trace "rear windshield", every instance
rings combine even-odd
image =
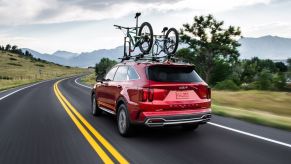
[[[195,73],[194,67],[180,67],[166,66],[162,66],[158,65],[160,66],[152,66],[148,67],[148,79],[151,80],[159,82],[201,82],[203,81],[196,72]]]

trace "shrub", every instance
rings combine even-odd
[[[35,64],[35,66],[42,67],[46,67],[42,64]]]
[[[284,75],[285,74],[280,73],[278,74],[276,74],[273,79],[273,83],[275,88],[279,90],[281,90],[285,89],[286,85],[286,79]]]
[[[269,90],[273,88],[272,81],[272,75],[270,71],[268,70],[264,70],[259,74],[258,78],[257,82],[256,80],[257,89],[264,90]]]
[[[21,64],[15,63],[6,63],[9,65],[18,66],[23,66]]]
[[[219,82],[217,83],[214,88],[218,90],[237,90],[241,89],[237,86],[237,84],[232,81],[234,80],[225,80],[221,82]]]
[[[18,59],[11,57],[9,59],[13,61],[16,61]]]
[[[0,79],[3,80],[12,80],[13,78],[12,77],[4,76],[0,76]]]
[[[257,89],[257,85],[256,82],[251,82],[253,83],[244,83],[241,85],[241,89],[248,90],[252,90]]]

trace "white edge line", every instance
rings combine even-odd
[[[228,130],[239,133],[245,135],[259,139],[270,142],[284,146],[289,147],[287,148],[291,148],[291,144],[289,144],[275,140],[268,138],[257,135],[250,133],[235,129],[221,125],[211,122],[206,123],[217,127],[218,127]]]
[[[31,87],[41,83],[45,82],[47,81],[43,81],[27,86],[14,91],[0,98],[0,101],[8,97],[9,96],[14,94],[20,91]],[[6,91],[8,91],[7,89]]]
[[[83,87],[90,89],[93,89],[91,87],[81,84],[78,82],[76,81],[81,77],[75,79],[75,83]]]

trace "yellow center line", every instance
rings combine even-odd
[[[58,88],[58,85],[61,80],[57,82],[56,83],[56,90],[59,95],[61,98],[65,103],[79,119],[88,129],[99,141],[112,155],[114,157],[115,157],[118,162],[124,164],[128,164],[129,162],[113,147],[98,131],[82,116],[71,104],[62,94]]]
[[[54,87],[54,91],[58,99],[72,120],[78,128],[80,131],[82,133],[89,143],[100,157],[103,161],[104,163],[113,164],[113,162],[109,157],[96,142],[86,130],[78,120],[73,114],[70,110],[65,104],[62,100],[57,90],[57,87],[55,83]]]

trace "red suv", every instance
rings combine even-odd
[[[104,111],[117,116],[117,122],[119,133],[124,136],[129,135],[132,130],[134,124],[143,124],[149,127],[158,127],[172,125],[180,125],[184,128],[190,130],[194,130],[201,124],[205,123],[211,119],[211,91],[207,84],[203,81],[195,71],[193,65],[176,63],[146,62],[127,61],[116,65],[110,70],[102,80],[98,80],[92,91],[92,114],[96,116],[101,114]]]

